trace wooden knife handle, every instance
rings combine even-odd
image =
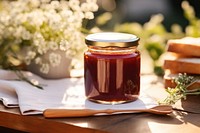
[[[94,115],[98,113],[102,113],[105,111],[103,110],[99,110],[83,109],[46,109],[43,113],[44,117],[47,118],[52,118],[67,117],[81,117],[90,116]]]

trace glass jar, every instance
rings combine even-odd
[[[92,101],[101,103],[114,104],[128,102],[136,100],[138,98],[140,90],[140,53],[137,49],[139,38],[136,36],[131,34],[110,32],[104,32],[102,33],[97,33],[88,35],[85,39],[88,49],[84,54],[84,73],[85,89],[85,93],[88,99]]]

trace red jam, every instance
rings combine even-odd
[[[84,71],[85,89],[85,93],[88,99],[95,102],[113,104],[135,101],[138,98],[140,90],[140,54],[137,49],[139,38],[130,34],[109,32],[107,33],[98,33],[92,34],[87,36],[85,41],[88,46],[88,51],[85,52],[84,57]]]
[[[140,56],[139,52],[137,52],[126,54],[108,54],[92,53],[88,51],[89,52],[85,52],[84,58],[85,62],[85,76],[85,87],[86,95],[90,100],[95,101],[102,103],[120,103],[132,101],[136,100],[139,94],[140,90]]]

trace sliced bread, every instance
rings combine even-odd
[[[173,80],[178,77],[178,74],[171,74],[167,73],[169,74],[166,73],[164,76],[164,82],[165,88],[171,87],[169,88],[175,88],[176,86],[176,84]],[[192,91],[197,91],[195,90],[200,89],[200,79],[199,79],[194,82],[188,85],[187,90]]]
[[[200,57],[200,38],[186,37],[185,38],[179,39],[172,39],[167,42],[167,51],[172,52],[179,53],[184,55],[193,56]]]
[[[200,58],[180,58],[172,60],[170,59],[166,59],[164,62],[164,69],[168,69],[175,72],[180,73],[198,74],[200,74]]]

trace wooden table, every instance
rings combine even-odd
[[[141,133],[148,133],[152,132],[165,133],[179,133],[177,132],[186,133],[193,133],[200,132],[200,100],[200,96],[188,96],[187,100],[178,102],[175,106],[184,109],[188,111],[194,111],[199,112],[199,114],[190,113],[175,111],[172,114],[164,116],[160,115],[155,115],[146,113],[134,114],[126,114],[107,116],[99,116],[80,118],[73,118],[51,119],[46,119],[41,115],[27,116],[21,116],[18,108],[12,109],[5,108],[1,103],[0,105],[0,132],[51,132],[79,133],[99,133],[103,132],[118,133],[134,133],[132,132]],[[153,80],[146,93],[157,99],[163,99],[166,95],[166,94],[163,88],[162,80],[159,78]],[[151,76],[148,78],[151,79]]]

